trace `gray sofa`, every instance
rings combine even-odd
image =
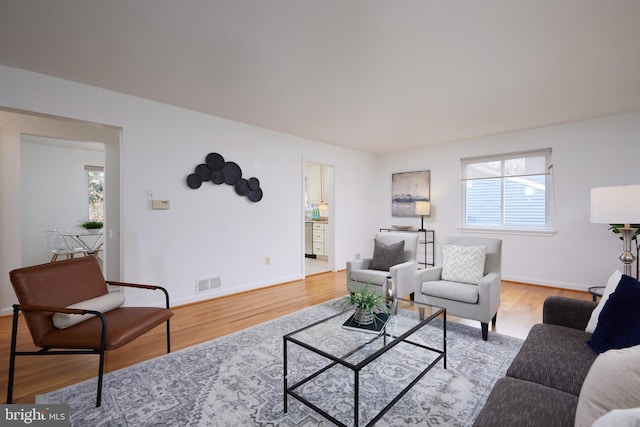
[[[492,390],[485,405],[474,422],[475,427],[492,426],[520,426],[573,426],[581,387],[590,368],[598,355],[587,343],[592,335],[584,331],[593,310],[596,306],[596,302],[559,297],[550,297],[545,300],[543,311],[543,323],[534,326],[508,369],[505,377],[498,380]]]

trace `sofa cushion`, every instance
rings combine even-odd
[[[479,290],[477,285],[455,282],[443,281],[430,281],[422,283],[421,290],[422,294],[440,298],[472,304],[478,304]]]
[[[605,304],[599,317],[597,326],[589,343],[594,350],[600,353],[612,349],[624,348],[640,344],[640,310],[640,283],[635,279],[627,275],[623,275],[618,285]]]
[[[579,396],[576,414],[576,427],[590,426],[599,418],[614,409],[624,409],[640,407],[640,345],[618,350],[610,350],[599,355],[591,367],[586,377]]]
[[[350,279],[361,283],[365,283],[382,286],[385,282],[389,272],[385,271],[364,269],[359,269],[355,270],[352,270]]]
[[[601,312],[610,295],[614,292],[616,288],[622,277],[622,272],[615,270],[608,280],[602,295],[598,304],[591,314],[589,321],[585,329],[586,332],[593,333],[597,325],[598,319]]]
[[[447,281],[468,283],[473,284],[479,284],[480,280],[484,277],[484,273],[486,254],[486,246],[469,246],[447,245],[443,247],[443,258],[442,279]]]
[[[370,266],[371,269],[387,271],[393,266],[402,263],[404,259],[404,240],[394,243],[388,245],[375,238],[374,254]]]
[[[598,355],[586,344],[591,335],[582,330],[547,324],[537,324],[532,327],[526,340],[507,371],[507,376],[530,381],[578,396],[583,382],[591,365]]]
[[[618,427],[636,427],[640,426],[640,408],[632,408],[628,409],[616,409],[611,411],[599,418],[591,427],[609,427],[613,426]]]
[[[538,384],[509,377],[505,377],[498,380],[492,390],[482,410],[474,422],[474,427],[532,427],[569,426],[573,425],[575,410],[578,400],[577,396]]]
[[[124,294],[118,291],[105,294],[98,297],[83,301],[68,306],[65,308],[78,309],[94,310],[104,313],[121,306],[124,302]],[[55,313],[53,316],[53,323],[56,328],[61,329],[68,328],[96,316],[93,314],[87,314],[83,315],[79,314]]]

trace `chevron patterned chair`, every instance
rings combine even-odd
[[[488,325],[490,320],[495,328],[497,313],[500,302],[501,280],[501,262],[502,240],[489,238],[467,237],[444,237],[441,243],[441,255],[442,265],[418,271],[415,275],[415,301],[447,308],[447,314],[480,321],[483,340],[488,340]],[[420,309],[420,317],[424,317],[424,309]]]

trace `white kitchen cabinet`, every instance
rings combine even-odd
[[[327,257],[327,249],[328,247],[326,243],[327,241],[327,225],[324,223],[317,223],[313,222],[313,254],[319,257]]]
[[[308,163],[307,168],[307,193],[308,203],[315,204],[324,203],[328,203],[328,187],[329,175],[328,166],[314,163]]]

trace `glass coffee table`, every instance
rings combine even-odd
[[[367,418],[367,426],[375,424],[389,410],[431,369],[441,360],[446,370],[446,309],[397,298],[398,313],[390,316],[381,332],[362,331],[344,328],[344,324],[354,312],[352,308],[283,336],[284,392],[284,413],[288,411],[288,395],[293,397],[339,426],[348,425],[321,407],[324,399],[313,398],[309,395],[308,390],[323,393],[336,394],[343,389],[339,384],[344,378],[344,367],[351,371],[353,378],[353,388],[348,390],[353,397],[353,425],[358,426],[361,418]],[[412,347],[412,359],[407,361],[414,365],[423,361],[413,378],[408,384],[400,384],[401,390],[373,416],[361,417],[360,407],[361,387],[369,391],[380,389],[375,381],[385,381],[365,369],[375,363],[384,363],[385,354],[391,358],[389,351],[399,345]],[[438,328],[436,336],[430,331],[430,338],[426,339],[417,331],[431,323]],[[381,400],[390,398],[382,392]],[[441,322],[433,322],[438,317],[442,318]],[[423,316],[418,315],[420,311],[424,312]]]

